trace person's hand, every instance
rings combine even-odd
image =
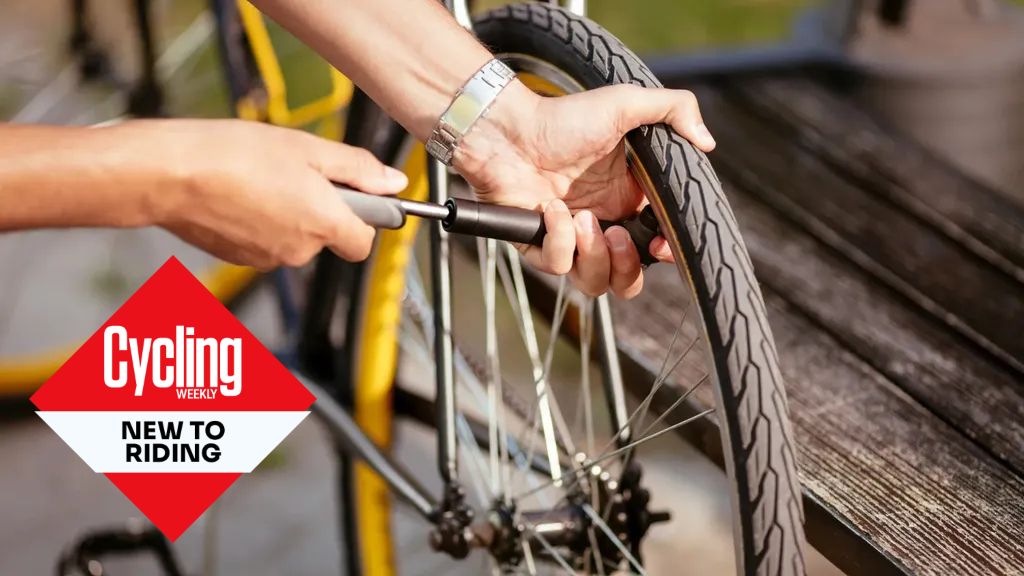
[[[570,273],[575,286],[588,295],[599,295],[610,289],[620,297],[631,298],[641,291],[643,279],[639,256],[625,228],[615,226],[602,233],[595,219],[621,220],[635,215],[645,202],[644,194],[628,170],[623,137],[628,131],[645,124],[665,123],[707,153],[716,145],[704,124],[694,94],[684,90],[648,89],[630,85],[618,85],[556,98],[538,97],[516,81],[499,96],[490,110],[466,135],[455,152],[455,166],[484,201],[544,210],[547,233],[543,247],[522,248],[529,263],[545,271],[557,274]],[[666,239],[658,237],[649,246],[652,255],[663,261],[673,260]]]
[[[165,142],[174,182],[160,198],[155,199],[156,223],[187,241],[227,261],[267,269],[282,265],[296,266],[306,263],[325,246],[347,260],[364,260],[371,248],[375,230],[353,215],[329,181],[348,184],[369,193],[386,194],[401,192],[408,183],[404,174],[381,163],[368,151],[318,138],[308,133],[251,122],[227,120],[223,121],[160,121],[139,123],[139,129],[155,130],[154,139]]]

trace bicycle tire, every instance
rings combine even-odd
[[[762,298],[751,263],[721,185],[706,156],[663,125],[643,127],[630,133],[626,138],[642,170],[651,179],[656,194],[648,199],[655,205],[663,231],[675,251],[682,276],[696,296],[714,362],[716,402],[718,406],[723,455],[731,486],[738,574],[804,574],[803,513],[795,450],[781,374]],[[662,85],[636,55],[600,26],[555,6],[535,3],[503,7],[483,15],[473,24],[476,35],[497,54],[518,54],[538,59],[562,71],[586,89],[625,83],[657,88]],[[389,546],[391,541],[363,535],[360,547]],[[363,571],[368,574],[389,573],[386,563]],[[364,346],[360,362],[380,362]],[[389,400],[378,392],[376,409]],[[393,267],[394,255],[385,255]],[[387,426],[392,415],[387,407]],[[372,283],[362,289],[373,290]]]
[[[724,410],[723,451],[734,487],[734,511],[741,529],[738,571],[753,574],[790,574],[803,572],[803,512],[795,449],[781,373],[762,298],[748,254],[720,182],[705,154],[661,124],[632,131],[626,138],[659,192],[663,233],[676,239],[697,297],[717,368],[717,399]],[[538,3],[503,7],[484,16],[475,25],[476,34],[496,53],[521,52],[540,58],[568,72],[586,88],[625,83],[649,87],[663,86],[640,59],[601,26],[559,8]]]

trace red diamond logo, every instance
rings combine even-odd
[[[105,474],[171,541],[177,539],[240,475],[251,471],[306,417],[315,397],[173,256],[31,397],[41,418],[96,472]]]

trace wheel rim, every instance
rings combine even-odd
[[[697,413],[679,421],[666,423],[664,418],[679,406],[683,406],[693,392],[705,384],[707,380],[716,378],[713,370],[707,371],[703,377],[698,378],[695,384],[684,391],[671,407],[652,422],[644,422],[652,404],[651,398],[665,382],[689,351],[695,348],[696,338],[688,345],[680,344],[687,351],[676,360],[670,362],[667,355],[656,380],[650,393],[630,413],[630,422],[638,421],[642,424],[640,428],[642,433],[638,437],[642,444],[653,434],[661,435],[673,431],[697,418],[703,418],[712,413],[713,409]],[[578,83],[550,64],[534,57],[515,54],[504,54],[500,56],[520,71],[520,79],[529,86],[539,92],[554,95],[564,93],[568,89],[581,89]],[[490,492],[494,492],[494,488],[499,488],[503,479],[507,487],[511,482],[507,471],[502,471],[503,466],[494,464],[507,461],[508,447],[501,443],[493,440],[506,437],[499,431],[508,429],[507,425],[497,424],[488,428],[488,436],[491,441],[486,452],[477,448],[478,453],[483,454],[482,458],[468,458],[478,470],[486,470],[466,482],[478,484],[473,489],[479,493],[493,498],[495,494],[488,494],[488,489],[479,487],[490,485]],[[498,272],[497,256],[501,249],[491,241],[480,241],[481,263],[480,267],[483,273],[482,283],[494,286],[496,274],[513,277],[517,274],[514,269],[518,264],[518,253],[509,254],[512,258],[506,259],[504,265],[507,269],[502,274]],[[602,453],[602,455],[590,459],[590,463],[602,458],[601,462],[596,462],[594,467],[614,457],[625,456],[621,459],[627,462],[637,446],[623,448],[623,451],[608,456],[609,450],[607,445],[595,451],[594,447],[601,444],[595,440],[592,425],[586,427],[583,453]],[[374,569],[365,561],[365,555],[369,548],[376,547],[378,551],[384,548],[392,551],[394,543],[390,539],[390,529],[385,539],[373,535],[373,543],[365,542],[361,546],[364,556],[364,567],[369,574],[394,573],[394,562],[377,562]],[[663,223],[665,222],[665,211],[653,189],[653,185],[638,162],[634,161],[630,163],[635,175],[650,199]],[[595,539],[602,538],[607,543],[617,539],[606,536],[611,531],[607,522],[600,523],[601,514],[596,511],[596,506],[592,505],[588,510],[597,518],[591,518],[587,536],[593,543]],[[594,325],[592,313],[586,311],[591,309],[589,304],[573,308],[577,318],[579,333],[584,334],[592,330]],[[496,405],[494,399],[501,394],[501,388],[493,381],[489,381],[486,385],[482,385],[477,395],[485,399],[482,403],[492,408]],[[569,312],[571,300],[563,289],[558,292],[555,317],[563,320]],[[498,355],[493,353],[498,349],[494,346],[494,333],[497,325],[492,322],[485,331],[491,336],[486,337],[488,351],[483,356],[490,361],[497,361]],[[619,550],[620,557],[624,559],[624,564],[639,572],[643,571],[636,553],[628,551],[629,545],[624,545],[625,550]],[[513,494],[511,500],[521,501],[525,497],[531,496],[557,484],[554,478],[548,481],[546,486],[535,486],[532,493]],[[500,365],[488,363],[483,371],[485,378],[481,378],[477,375],[477,380],[486,380],[486,372],[500,374]],[[463,445],[474,445],[471,434],[464,429],[459,435]],[[545,545],[543,536],[533,536],[531,545],[541,548],[555,548]],[[379,502],[379,497],[383,492],[383,486],[377,486],[376,497],[359,500],[367,505],[373,502]],[[410,298],[410,291],[414,291],[417,282],[410,280],[406,285],[406,307]],[[679,262],[683,262],[681,249],[676,242],[670,242]],[[406,237],[406,242],[399,248],[411,252],[411,237]],[[682,327],[686,320],[687,308],[676,332],[677,337],[682,331]],[[680,264],[679,269],[686,282],[690,281],[684,265]],[[388,262],[405,261],[403,256],[390,256]],[[590,371],[582,368],[581,373],[586,381]],[[384,232],[381,237],[381,242],[385,243],[390,232]],[[382,315],[393,317],[398,314],[381,310]],[[533,454],[527,452],[524,458],[529,463],[533,458]],[[583,406],[592,407],[592,400],[586,399]],[[551,369],[549,365],[541,368],[541,372],[546,373]],[[524,556],[531,553],[530,546],[525,546]],[[676,343],[674,337],[669,349],[670,354]],[[499,421],[499,416],[489,418],[489,422]],[[555,564],[564,569],[572,569],[557,562]],[[493,300],[484,306],[493,309]],[[527,526],[528,530],[537,531],[536,526]],[[460,388],[460,395],[466,397],[466,391]],[[493,318],[493,311],[486,314],[487,318]],[[580,389],[590,390],[589,383]],[[508,295],[508,301],[519,297]],[[593,417],[587,416],[585,420],[590,423]],[[481,500],[488,500],[486,496],[477,496]],[[380,517],[379,512],[372,512],[375,517]],[[387,426],[390,427],[390,418],[386,418]],[[693,293],[692,283],[689,287],[689,293]],[[377,394],[379,409],[381,395]],[[593,351],[585,351],[584,358]],[[588,471],[592,468],[588,462],[586,467]],[[425,191],[420,190],[419,194],[425,196]],[[493,294],[495,289],[491,288],[488,293]],[[378,419],[376,425],[380,426],[382,422]],[[394,267],[391,265],[391,273],[394,274]],[[419,298],[425,303],[422,293]],[[357,389],[363,386],[361,378],[360,383]],[[367,526],[360,521],[361,528]],[[538,448],[531,442],[531,448]],[[590,342],[586,337],[581,341]],[[529,573],[529,560],[526,568]],[[631,159],[635,159],[630,150]],[[430,342],[429,337],[423,342]],[[461,378],[468,378],[464,373]],[[402,351],[408,354],[408,349]],[[590,365],[584,361],[584,366]],[[664,427],[656,428],[659,424]],[[544,356],[551,356],[548,352]],[[357,419],[360,416],[357,410]],[[490,448],[496,444],[495,449]],[[424,324],[429,326],[429,321]],[[424,345],[424,350],[429,347]],[[706,347],[706,341],[702,346]],[[544,551],[550,553],[550,549]]]

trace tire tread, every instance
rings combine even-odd
[[[676,230],[687,235],[697,262],[687,262],[697,291],[706,295],[703,311],[713,349],[719,361],[720,392],[732,430],[729,434],[741,517],[749,516],[744,531],[744,572],[751,574],[791,575],[804,573],[803,549],[805,545],[800,483],[796,466],[796,453],[776,349],[766,318],[766,311],[752,264],[720,182],[705,154],[662,125],[638,128],[628,136],[631,145],[654,161],[644,167],[661,171],[652,175],[670,205],[678,209]],[[533,3],[502,8],[489,13],[476,22],[478,31],[492,29],[496,37],[509,26],[529,26],[533,33],[557,40],[603,80],[603,84],[628,83],[648,87],[663,86],[637,56],[599,25],[549,4]]]

